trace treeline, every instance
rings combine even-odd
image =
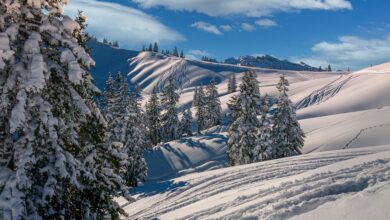
[[[183,50],[181,50],[180,54],[179,51],[176,46],[175,46],[172,51],[171,51],[167,49],[161,49],[161,54],[166,55],[168,55],[181,58],[185,58],[185,57]],[[155,44],[150,43],[148,47],[144,45],[142,48],[142,51],[146,51],[151,52],[160,53],[160,50],[157,42],[153,43]]]

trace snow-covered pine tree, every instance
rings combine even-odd
[[[146,105],[146,113],[147,123],[149,131],[149,135],[152,146],[158,144],[161,140],[160,132],[161,128],[160,121],[160,115],[161,109],[159,101],[159,99],[156,88],[154,88],[150,98],[148,102]]]
[[[207,95],[206,99],[207,113],[207,128],[213,127],[214,126],[221,125],[222,121],[222,111],[221,104],[218,93],[215,80],[213,78],[210,83],[207,87]]]
[[[176,57],[179,57],[179,53],[177,47],[175,46],[173,50],[172,55]]]
[[[272,127],[270,117],[269,98],[267,94],[261,99],[261,117],[258,138],[259,136],[259,142],[256,146],[253,153],[254,157],[254,161],[252,162],[258,162],[267,160],[274,159],[275,151],[275,149],[272,144]]]
[[[145,115],[142,111],[141,107],[140,100],[133,95],[128,102],[126,120],[126,135],[125,139],[124,152],[127,153],[128,159],[128,163],[124,174],[124,178],[128,186],[137,186],[139,181],[144,181],[147,174],[147,170],[146,163],[144,159],[144,152],[150,144],[149,139],[145,138],[145,134],[149,132],[146,125],[146,119]]]
[[[280,93],[279,97],[277,101],[277,112],[274,119],[274,123],[272,131],[273,144],[276,149],[275,152],[276,158],[286,157],[301,154],[301,149],[304,144],[304,138],[305,136],[296,118],[296,112],[295,108],[293,104],[289,98],[287,93],[289,84],[288,80],[282,75],[278,84],[277,87]]]
[[[183,110],[182,114],[182,118],[180,124],[180,132],[181,136],[185,136],[188,137],[192,136],[191,126],[193,118],[192,115],[191,109],[190,108],[186,110]]]
[[[193,98],[192,106],[197,107],[198,105],[198,89],[199,91],[198,87],[195,87]]]
[[[231,100],[229,106],[232,112],[233,121],[229,127],[228,132],[228,139],[227,143],[228,147],[228,152],[229,164],[232,166],[251,163],[251,162],[255,161],[255,155],[252,153],[259,143],[260,139],[258,135],[259,134],[260,122],[257,115],[261,115],[261,98],[259,88],[259,83],[256,78],[256,73],[252,72],[245,72],[240,88],[240,93],[238,96]]]
[[[113,79],[110,74],[106,82],[106,89],[104,93],[104,104],[105,106],[104,111],[108,126],[108,136],[111,143],[115,142],[119,142],[124,143],[125,139],[126,121],[125,119],[126,115],[126,110],[128,102],[129,96],[129,91],[125,76],[118,72]]]
[[[87,18],[83,13],[83,11],[79,10],[77,15],[75,19],[75,23],[76,21],[80,27],[80,29],[76,29],[74,30],[74,34],[79,44],[80,45],[88,52],[89,52],[89,48],[87,47],[87,43],[91,38],[88,33],[84,32],[84,31],[87,27]]]
[[[155,42],[153,48],[153,52],[159,53],[157,52],[159,52],[159,48],[157,42]]]
[[[237,88],[237,85],[236,78],[235,74],[231,74],[230,78],[229,76],[228,87],[228,92],[229,94],[232,93],[236,92]]]
[[[177,106],[176,106],[179,100],[179,95],[176,93],[175,88],[175,84],[173,76],[169,77],[169,84],[163,89],[161,102],[162,104],[163,112],[162,110],[161,122],[162,130],[161,132],[163,140],[167,142],[168,141],[174,140],[178,138],[178,129],[179,123]]]
[[[105,121],[92,98],[98,90],[93,84],[88,69],[95,64],[83,46],[79,44],[76,33],[82,30],[79,24],[63,14],[63,6],[69,1],[65,0],[50,1],[46,0],[24,1],[18,0],[10,1],[0,1],[0,129],[1,156],[7,158],[1,158],[0,207],[4,219],[101,219],[106,218],[119,219],[120,206],[112,199],[126,191],[123,181],[117,173],[126,156],[105,143]]]
[[[208,116],[207,109],[207,105],[206,96],[202,85],[198,90],[197,95],[197,107],[196,105],[197,112],[196,117],[197,115],[197,120],[198,134],[201,134],[201,131],[207,128],[207,120]]]

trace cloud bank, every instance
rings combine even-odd
[[[163,45],[185,40],[185,39],[181,34],[159,22],[157,19],[139,10],[121,5],[117,4],[93,0],[73,0],[65,8],[65,13],[74,17],[77,13],[78,10],[82,10],[88,18],[88,26],[87,31],[98,38],[101,39],[106,37],[111,40],[118,40],[122,48],[139,49],[143,44],[151,42],[158,42]]]
[[[326,65],[329,63],[338,69],[346,70],[349,66],[352,70],[357,70],[372,65],[379,64],[390,61],[390,35],[382,38],[363,38],[355,36],[343,36],[338,38],[338,41],[334,42],[330,42],[324,41],[316,44],[312,48],[313,55],[309,57],[299,59],[312,65]]]
[[[161,6],[171,10],[186,11],[193,11],[211,16],[221,16],[240,15],[252,17],[259,17],[271,15],[275,13],[305,10],[349,10],[353,8],[350,0],[132,0],[144,8],[149,8]]]

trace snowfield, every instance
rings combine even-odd
[[[390,62],[351,73],[289,71],[239,67],[178,59],[157,57],[149,53],[142,53],[130,61],[133,68],[129,75],[134,83],[140,83],[146,98],[153,87],[162,88],[168,76],[173,76],[180,87],[180,108],[191,106],[194,87],[206,84],[212,78],[217,79],[223,113],[227,112],[227,102],[235,94],[227,94],[227,79],[230,74],[235,73],[239,84],[244,71],[248,69],[256,71],[261,85],[261,94],[277,95],[275,86],[281,73],[290,81],[290,98],[296,104],[299,121],[307,137],[303,151],[304,155],[294,157],[235,167],[227,167],[226,158],[226,126],[213,128],[201,135],[170,142],[156,147],[145,154],[149,172],[148,181],[142,186],[131,190],[131,194],[137,199],[134,203],[126,204],[119,198],[129,215],[129,219],[286,219],[390,219],[390,212],[387,205],[390,201],[390,99],[387,92],[390,87]]]
[[[129,219],[150,219],[155,217],[161,219],[253,219],[258,217],[262,219],[285,219],[293,216],[297,219],[314,219],[310,216],[315,216],[319,219],[335,219],[321,213],[334,203],[341,204],[348,200],[348,208],[361,206],[366,202],[365,197],[371,200],[378,195],[381,195],[381,205],[364,209],[354,209],[351,213],[339,206],[333,214],[336,217],[346,216],[350,219],[367,219],[368,214],[375,212],[369,219],[386,219],[385,216],[389,217],[390,211],[384,208],[385,204],[390,204],[390,196],[382,196],[382,190],[389,195],[390,185],[390,146],[382,146],[380,147],[373,147],[315,153],[283,159],[192,174],[165,181],[148,183],[141,187],[133,189],[132,193],[137,199],[136,203],[129,204],[125,208],[130,215]],[[359,196],[358,200],[351,199]]]

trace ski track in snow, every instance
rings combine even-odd
[[[291,215],[296,215],[314,209],[327,201],[333,201],[345,194],[354,193],[361,191],[378,182],[390,181],[390,157],[371,161],[333,172],[326,171],[295,179],[293,177],[318,168],[371,154],[377,152],[368,148],[357,150],[343,150],[295,157],[254,164],[189,175],[170,180],[179,185],[151,196],[140,195],[135,203],[129,205],[130,219],[149,219],[155,217],[163,219],[255,219],[283,219]],[[279,181],[290,177],[294,179],[282,183]],[[150,187],[157,183],[148,183],[143,187]]]

